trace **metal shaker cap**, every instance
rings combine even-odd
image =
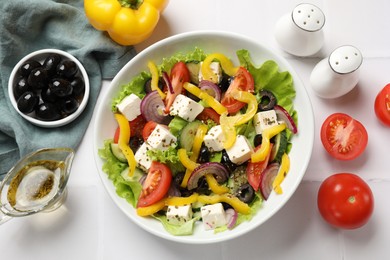
[[[353,46],[349,45],[345,45],[338,48],[333,51],[330,55],[328,60],[329,62],[330,67],[337,73],[342,74],[347,74],[357,70],[361,65],[363,60],[362,54],[361,53],[358,49]]]
[[[324,25],[325,23],[325,16],[321,9],[314,5],[313,4],[303,3],[295,7],[292,13],[292,19],[295,24],[300,28],[306,31],[313,32],[320,30]]]

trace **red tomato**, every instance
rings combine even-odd
[[[139,115],[138,117],[133,120],[129,122],[130,128],[130,133],[131,137],[135,136],[140,137],[142,137],[142,132],[144,127],[146,123],[146,121],[142,115]],[[117,128],[114,135],[114,143],[118,143],[118,142],[120,131],[119,127],[117,127]]]
[[[185,63],[183,61],[175,63],[171,70],[170,80],[172,87],[173,93],[167,89],[167,86],[165,86],[164,91],[166,91],[167,95],[165,99],[165,112],[169,114],[169,109],[173,103],[177,95],[186,93],[184,87],[183,89],[183,84],[190,81],[190,73]]]
[[[380,121],[384,124],[388,126],[390,126],[390,84],[387,84],[377,95],[374,106],[376,115]]]
[[[360,155],[365,149],[367,145],[368,141],[368,135],[366,130],[364,126],[358,121],[346,114],[340,113],[334,113],[327,118],[322,125],[321,130],[321,140],[324,147],[327,152],[332,156],[337,159],[342,160],[350,160],[354,159]]]
[[[171,171],[168,166],[162,163],[155,161],[153,161],[150,169],[145,180],[140,196],[138,200],[137,207],[146,207],[151,205],[161,200],[167,193],[169,189],[171,183],[172,177]]]
[[[357,175],[350,173],[338,173],[327,178],[321,185],[318,192],[317,202],[320,214],[327,222],[333,226],[345,229],[355,229],[361,227],[367,223],[373,213],[374,205],[374,200],[372,192],[368,184]]]
[[[202,112],[197,116],[197,120],[198,119],[205,122],[206,121],[209,119],[213,121],[218,124],[219,124],[220,118],[220,116],[214,109],[210,108],[204,108]]]
[[[247,178],[249,183],[255,191],[258,191],[260,186],[262,172],[266,169],[268,164],[273,144],[271,144],[271,148],[269,153],[264,161],[253,163],[249,160],[246,170]],[[261,145],[259,145],[259,146],[255,148],[255,151],[259,149]]]
[[[144,140],[145,142],[156,127],[157,125],[157,123],[153,121],[148,121],[145,125],[142,132],[142,136]]]
[[[240,67],[234,77],[234,79],[225,93],[221,101],[221,104],[225,106],[227,109],[229,114],[233,114],[237,112],[246,105],[245,103],[237,100],[233,98],[230,94],[233,90],[239,90],[243,91],[254,92],[254,80],[252,76],[244,67]]]

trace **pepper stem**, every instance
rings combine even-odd
[[[118,2],[122,5],[120,6],[130,8],[135,10],[139,8],[142,5],[143,1],[144,0],[118,0]]]

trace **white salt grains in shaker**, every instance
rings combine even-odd
[[[336,98],[344,95],[351,91],[355,87],[359,80],[359,69],[362,63],[363,59],[361,52],[353,46],[345,45],[334,50],[329,57],[322,60],[314,67],[310,77],[310,85],[317,96],[324,98]]]
[[[277,42],[283,50],[293,55],[302,57],[306,56],[310,56],[318,52],[323,47],[324,37],[322,29],[325,23],[325,17],[321,9],[314,5],[306,3],[302,3],[295,7],[293,11],[281,17],[276,24],[274,34]]]

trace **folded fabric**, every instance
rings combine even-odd
[[[9,0],[0,2],[0,119],[0,179],[23,155],[43,147],[68,147],[77,148],[89,124],[101,86],[103,78],[112,78],[136,53],[134,48],[121,46],[115,43],[104,33],[96,30],[91,26],[86,18],[83,7],[83,1],[77,0]],[[43,128],[33,125],[24,119],[14,111],[8,96],[8,84],[9,76],[13,68],[22,57],[36,50],[51,48],[64,50],[75,56],[84,66],[89,76],[91,89],[88,105],[82,114],[74,121],[68,125],[56,128]]]

